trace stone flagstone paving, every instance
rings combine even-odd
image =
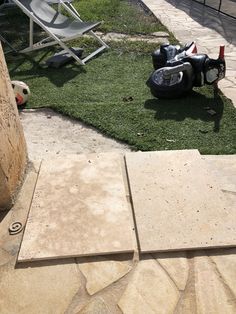
[[[157,253],[144,255],[140,261],[137,252],[128,256],[120,255],[116,257],[112,256],[48,261],[40,261],[32,263],[16,263],[19,247],[22,237],[22,233],[12,237],[8,233],[8,227],[11,222],[18,220],[25,221],[37,176],[38,166],[35,166],[29,173],[20,195],[13,209],[7,213],[1,213],[0,221],[0,313],[9,314],[30,314],[34,313],[53,314],[132,314],[141,313],[202,314],[232,314],[236,313],[236,248],[224,249],[201,250],[182,252]],[[236,156],[202,156],[207,164],[212,167],[212,172],[216,177],[229,206],[236,209]]]

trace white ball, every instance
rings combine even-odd
[[[17,105],[20,106],[24,104],[28,101],[30,94],[30,90],[28,86],[28,85],[21,81],[12,81],[12,86],[14,93]]]

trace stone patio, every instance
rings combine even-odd
[[[23,234],[9,235],[8,228],[11,222],[20,221],[25,224],[39,174],[40,162],[29,163],[27,175],[23,187],[13,208],[8,212],[0,212],[0,313],[45,314],[105,314],[112,313],[137,314],[150,313],[197,314],[201,313],[208,314],[232,314],[236,313],[236,248],[203,250],[147,254],[139,256],[137,250],[132,254],[117,254],[117,256],[72,258],[16,264]],[[216,178],[230,208],[236,209],[236,156],[202,156]],[[200,43],[201,36],[206,31],[210,34],[219,34],[195,21],[182,11],[164,0],[144,0],[146,5],[150,5],[161,20],[170,23],[169,29],[173,31],[184,28],[183,17],[187,20],[189,26],[192,22],[193,29],[198,29],[199,43],[203,47],[207,41]],[[226,42],[230,50],[227,54],[229,62],[232,58],[232,72],[229,68],[228,77],[221,86],[226,95],[235,101],[235,43],[233,39],[231,43]],[[29,143],[29,138],[26,134],[30,156],[38,155],[34,152],[42,152],[35,143]],[[115,144],[115,150],[129,151],[129,147]],[[90,151],[87,145],[86,152],[99,152],[101,148],[93,146]],[[190,36],[187,31],[182,42],[190,40]],[[218,44],[212,40],[212,53]],[[55,144],[45,143],[49,149]],[[57,149],[53,147],[53,154],[57,155]],[[72,145],[71,149],[77,149],[77,145]],[[63,153],[67,153],[67,143]],[[185,1],[177,2],[183,4]]]
[[[236,313],[236,248],[157,253],[139,255],[136,248],[135,253],[90,257],[60,259],[17,264],[16,261],[21,243],[23,232],[16,235],[9,235],[8,227],[12,221],[20,221],[24,224],[26,220],[37,180],[40,163],[30,164],[27,177],[14,208],[7,213],[1,213],[0,244],[0,305],[1,313],[66,313],[70,314],[83,313],[122,313],[126,314],[149,313]],[[228,205],[232,210],[236,208],[236,185],[234,179],[236,175],[236,156],[203,156],[205,162],[209,165],[223,192]]]

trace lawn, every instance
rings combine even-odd
[[[74,64],[68,65],[59,69],[45,68],[42,63],[53,52],[48,50],[31,54],[26,57],[20,55],[16,57],[10,55],[6,55],[11,78],[25,81],[30,87],[32,95],[27,108],[50,107],[62,113],[76,118],[94,126],[103,133],[132,145],[134,149],[149,150],[184,149],[196,148],[203,154],[231,154],[236,152],[235,142],[236,134],[235,130],[236,112],[230,100],[221,95],[214,102],[212,87],[207,87],[196,89],[186,97],[172,100],[161,100],[153,98],[145,84],[152,70],[151,53],[157,45],[134,42],[130,43],[126,42],[119,43],[111,42],[109,50],[90,62],[84,67]],[[165,27],[158,22],[155,18],[132,1],[108,0],[80,0],[74,4],[80,12],[82,18],[93,20],[105,20],[99,31],[106,32],[120,32],[130,34],[148,34],[159,30],[166,31]],[[87,39],[73,44],[84,45],[88,48],[94,45],[93,41]],[[206,111],[206,107],[214,108],[217,113],[214,117]],[[24,18],[21,14],[17,16],[22,28]],[[18,44],[20,36],[16,37],[10,39]],[[171,33],[170,42],[176,42]]]

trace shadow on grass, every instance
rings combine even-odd
[[[184,97],[176,99],[149,99],[145,102],[144,107],[150,110],[156,111],[155,118],[158,120],[173,120],[181,122],[188,118],[195,120],[200,120],[208,122],[213,120],[214,124],[213,132],[219,132],[220,128],[220,122],[222,118],[224,110],[224,104],[221,95],[218,94],[209,98],[199,93],[192,91],[190,94]],[[214,110],[216,113],[213,115],[207,112],[209,109]]]
[[[38,60],[34,57],[38,57],[35,53],[30,55],[22,54],[18,54],[14,59],[14,67],[9,69],[10,76],[14,76],[17,75],[20,79],[24,81],[27,77],[32,76],[36,78],[43,77],[47,77],[56,87],[61,87],[68,82],[73,79],[78,75],[86,72],[83,66],[79,65],[74,62],[60,68],[55,68],[49,67],[43,63],[46,60],[56,52],[53,50],[45,50],[44,52],[39,54],[40,58]],[[31,65],[26,69],[20,69],[27,61]],[[9,63],[11,63],[11,59],[8,59]]]

